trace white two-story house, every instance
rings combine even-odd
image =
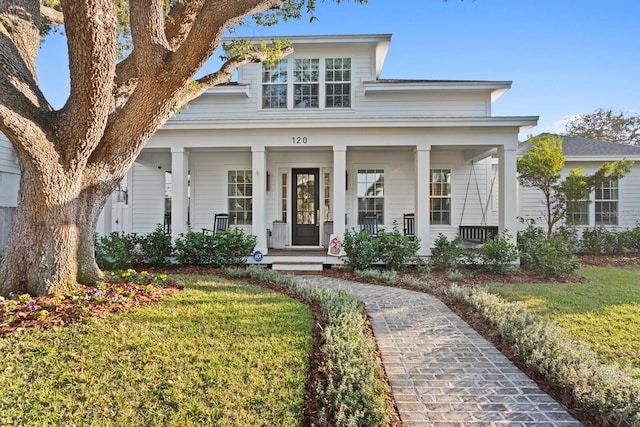
[[[231,224],[257,236],[257,250],[268,255],[273,238],[272,229],[279,227],[277,248],[321,248],[330,234],[343,235],[346,230],[358,229],[367,217],[374,218],[379,228],[404,230],[405,217],[412,218],[414,234],[421,239],[424,256],[439,233],[452,237],[458,234],[460,226],[496,226],[515,235],[517,227],[516,160],[519,133],[536,125],[538,117],[492,116],[492,103],[512,87],[510,81],[477,81],[380,79],[380,75],[391,40],[391,34],[306,36],[285,37],[291,41],[296,52],[274,64],[249,64],[238,69],[237,82],[212,88],[170,119],[151,139],[130,171],[123,187],[107,206],[98,231],[150,232],[159,224],[170,223],[174,238],[190,229],[212,228],[215,213],[229,213]],[[260,38],[249,38],[259,44]]]

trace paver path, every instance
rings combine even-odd
[[[428,294],[396,288],[372,285],[319,276],[299,276],[299,280],[308,286],[350,290],[363,301],[369,314],[384,365],[404,426],[409,427],[479,426],[582,426],[564,408],[543,391],[490,343],[464,322],[439,300]]]

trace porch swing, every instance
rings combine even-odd
[[[491,226],[487,225],[487,212],[492,195],[497,172],[497,167],[494,172],[489,193],[487,197],[486,203],[483,204],[482,198],[475,169],[475,162],[471,161],[472,165],[467,184],[461,217],[459,227],[459,233],[463,242],[481,244],[492,238],[498,234],[498,226]],[[482,215],[481,225],[463,225],[464,215],[469,194],[472,175],[474,179],[479,203],[481,209]]]

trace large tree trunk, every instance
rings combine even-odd
[[[23,168],[20,186],[20,198],[14,219],[7,247],[0,266],[0,295],[13,291],[27,292],[32,295],[42,295],[67,290],[75,284],[78,267],[77,256],[79,231],[76,221],[78,213],[77,195],[73,186],[66,185],[67,180],[47,180],[49,197],[43,197],[43,180],[35,176],[33,168]]]

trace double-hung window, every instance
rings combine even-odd
[[[568,224],[575,225],[589,225],[589,200],[578,200],[576,201],[569,201],[567,205],[567,209],[566,218]]]
[[[287,108],[288,69],[288,61],[285,59],[271,63],[263,63],[262,74],[262,107],[266,109],[276,109]]]
[[[236,225],[248,225],[252,223],[252,170],[230,170],[228,173],[228,208],[230,223]]]
[[[384,170],[380,169],[363,169],[358,171],[357,177],[358,213],[358,224],[363,224],[365,217],[376,216],[378,224],[384,224]]]
[[[351,105],[351,58],[327,58],[325,61],[325,108],[349,108]]]
[[[294,59],[294,66],[293,74],[294,82],[294,108],[319,108],[319,59]]]
[[[451,225],[451,169],[431,169],[430,196],[430,223],[433,224],[440,225],[444,224]]]
[[[602,185],[595,189],[595,225],[618,225],[618,202],[619,198],[618,183],[618,179],[612,179],[604,182]]]

